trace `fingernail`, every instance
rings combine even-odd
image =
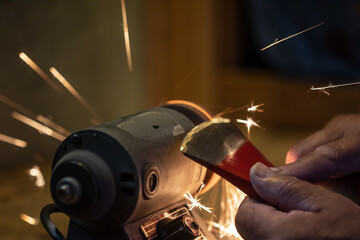
[[[252,166],[252,167],[250,171],[250,175],[253,174],[258,177],[261,178],[265,178],[270,177],[276,174],[275,172],[270,169],[270,168],[263,164],[259,162]]]
[[[273,172],[278,173],[279,173],[283,171],[283,169],[279,167],[272,167],[270,168]]]

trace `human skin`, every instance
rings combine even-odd
[[[360,191],[358,183],[344,181],[347,186],[343,186],[338,177],[360,172],[360,115],[343,115],[333,119],[321,130],[306,138],[289,150],[286,160],[289,164],[274,168],[269,168],[259,162],[253,166],[250,172],[251,184],[264,201],[260,202],[250,198],[246,198],[239,207],[235,222],[239,233],[247,240],[255,239],[259,240],[268,239],[360,239],[360,206],[345,196],[329,191],[318,185],[311,184],[320,181],[339,181],[342,188],[352,185]]]

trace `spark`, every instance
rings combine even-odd
[[[212,212],[210,208],[205,206],[200,203],[200,199],[192,196],[190,192],[186,193],[188,194],[184,194],[184,197],[191,202],[189,203],[191,204],[188,204],[190,212],[193,208],[198,207],[200,209],[204,209],[206,211],[210,213]]]
[[[25,148],[27,146],[27,142],[26,142],[22,140],[11,137],[0,133],[0,141],[6,142],[6,143],[14,145],[18,147]]]
[[[235,237],[238,239],[240,237],[236,228],[235,224],[230,224],[232,225],[226,226],[226,227],[218,223],[212,221],[208,221],[209,226],[213,227],[218,229],[219,233],[220,240],[221,239],[225,237]],[[236,213],[236,208],[235,211]],[[241,237],[240,239],[242,239]]]
[[[309,28],[295,34],[289,36],[285,38],[278,40],[276,38],[275,42],[261,49],[261,51],[263,51],[271,47],[280,43],[296,36],[304,33],[308,31],[318,27],[324,24],[324,22],[321,22],[321,23]]]
[[[12,100],[1,94],[0,95],[0,102],[2,102],[15,110],[23,114],[24,115],[28,116],[31,118],[36,118],[38,121],[60,133],[67,136],[71,134],[69,131],[60,126],[49,119],[41,115],[37,115],[31,111],[27,109],[21,105],[17,103]]]
[[[13,118],[24,123],[25,124],[36,129],[40,132],[52,137],[60,141],[63,141],[66,137],[63,135],[55,131],[44,125],[39,123],[32,119],[21,114],[17,112],[12,112],[11,115]]]
[[[62,134],[66,136],[68,136],[72,133],[55,123],[51,120],[47,118],[42,115],[37,115],[36,118],[38,121],[49,127]]]
[[[340,87],[350,86],[355,85],[360,85],[360,82],[355,82],[342,84],[334,85],[330,82],[328,86],[320,87],[316,87],[312,86],[310,89],[310,90],[315,91],[317,90],[322,92],[326,94],[326,95],[330,95],[330,93],[325,89],[332,89]]]
[[[37,218],[30,217],[29,215],[22,213],[20,215],[20,219],[27,223],[31,225],[38,225],[39,222]]]
[[[264,110],[259,108],[260,107],[266,104],[264,103],[257,105],[254,106],[253,104],[253,100],[251,104],[247,109],[248,112],[264,112]]]
[[[247,120],[239,119],[237,119],[235,120],[239,123],[245,124],[247,127],[248,136],[250,139],[250,131],[251,127],[260,127],[259,125],[250,118],[248,116]]]
[[[82,104],[95,118],[100,118],[96,112],[77,91],[54,67],[52,67],[51,66],[50,71],[56,79],[58,79],[63,86]]]
[[[45,185],[45,180],[39,166],[34,166],[34,167],[30,169],[29,168],[27,172],[29,176],[34,177],[35,177],[36,181],[35,179],[35,185],[40,188],[43,188]]]
[[[20,58],[29,66],[44,80],[56,91],[60,94],[63,93],[61,89],[59,87],[44,71],[34,62],[23,52],[22,51],[19,55]]]
[[[129,71],[133,71],[133,66],[132,61],[130,44],[128,27],[127,18],[126,8],[125,4],[125,0],[121,0],[121,4],[123,23],[123,27],[125,44],[127,59],[128,65],[128,69]]]

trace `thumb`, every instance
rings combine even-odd
[[[282,175],[276,173],[262,163],[257,163],[250,169],[250,180],[255,190],[265,201],[281,210],[285,211],[298,210],[315,212],[319,210],[320,208],[319,204],[324,198],[323,194],[324,190],[310,183],[298,179],[294,177]]]

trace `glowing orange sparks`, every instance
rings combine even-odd
[[[260,107],[266,104],[264,103],[257,105],[254,106],[252,102],[252,104],[247,109],[248,112],[264,112],[264,110],[259,108]]]
[[[59,87],[44,71],[34,62],[23,52],[22,51],[19,55],[20,58],[28,65],[44,80],[56,91],[59,93],[63,93],[61,89]]]
[[[308,31],[318,27],[324,24],[324,22],[321,23],[309,28],[295,34],[289,36],[280,40],[277,40],[273,43],[261,49],[261,51],[263,51],[269,48],[282,42],[299,35],[304,33]]]
[[[62,134],[66,136],[68,136],[72,133],[55,123],[49,119],[41,115],[37,115],[36,118],[38,121],[49,127]]]
[[[34,166],[34,167],[28,170],[28,175],[35,178],[35,185],[40,188],[43,188],[45,185],[45,180],[39,166]]]
[[[36,129],[40,132],[52,137],[60,141],[63,141],[66,137],[59,133],[37,122],[36,121],[21,114],[16,112],[12,112],[11,115],[13,118],[24,123],[25,124]]]
[[[50,71],[54,76],[54,77],[58,79],[63,86],[82,104],[94,117],[99,118],[100,118],[96,112],[86,101],[76,90],[54,67],[52,67],[51,66]]]
[[[189,208],[190,211],[194,208],[196,207],[200,209],[202,209],[210,213],[212,212],[210,208],[205,206],[200,203],[200,199],[197,198],[192,196],[189,191],[187,194],[184,194],[184,197],[188,200],[190,201]]]
[[[27,223],[31,225],[38,225],[39,222],[37,218],[30,217],[29,215],[22,213],[20,215],[20,219]]]
[[[248,136],[250,139],[250,131],[251,127],[260,127],[259,125],[250,118],[247,118],[247,120],[237,119],[235,120],[239,123],[245,124],[247,127]]]
[[[205,186],[204,182],[200,187],[198,191],[197,192],[194,197],[192,196],[190,192],[187,192],[187,194],[184,194],[184,197],[191,202],[188,204],[190,212],[193,208],[195,208],[196,207],[200,209],[204,209],[206,211],[210,213],[212,213],[211,208],[205,206],[200,203],[199,195]]]
[[[128,65],[128,69],[129,71],[133,71],[133,66],[132,61],[130,44],[128,27],[127,18],[126,8],[125,4],[125,0],[121,0],[121,4],[123,23],[123,27],[125,44],[127,59]]]
[[[11,137],[0,133],[0,141],[2,141],[6,143],[14,145],[18,147],[25,148],[27,146],[27,142],[26,142],[22,140]]]

